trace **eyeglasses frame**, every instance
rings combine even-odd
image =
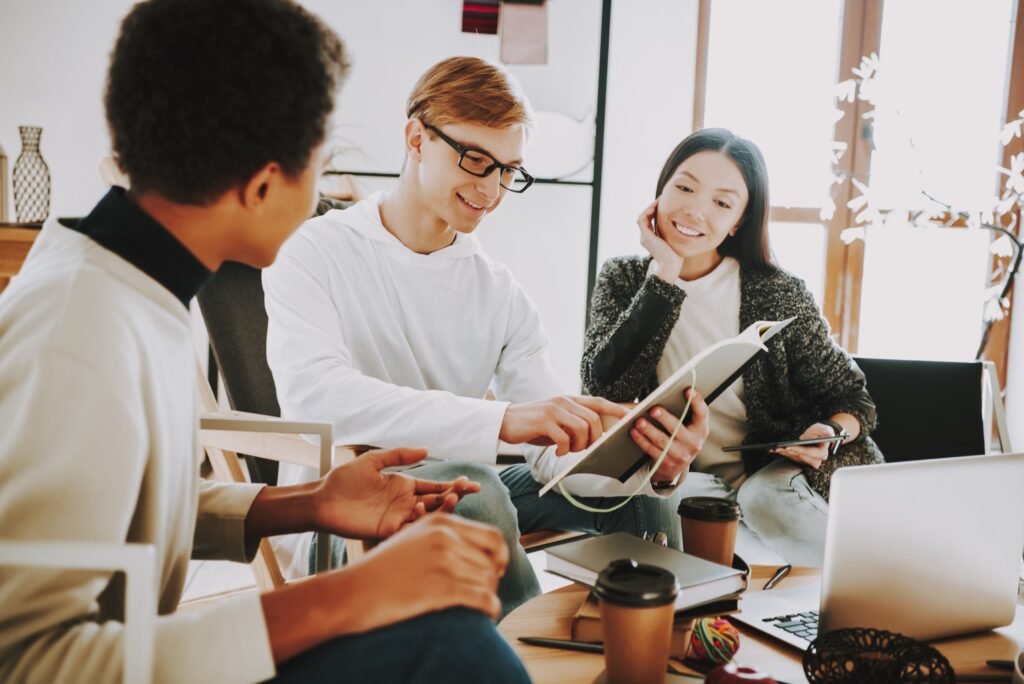
[[[527,179],[520,190],[504,185],[499,179],[499,185],[510,192],[521,194],[531,187],[535,180],[524,168],[506,164],[497,161],[488,153],[482,150],[468,147],[451,138],[436,127],[422,121],[421,122],[424,127],[435,134],[453,149],[460,154],[458,164],[460,169],[476,177],[487,177],[497,168],[521,173]],[[492,159],[493,163],[481,173],[477,173],[466,168],[461,165],[467,152],[479,153]]]

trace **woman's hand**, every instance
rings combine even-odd
[[[833,443],[828,442],[815,445],[795,446],[773,449],[771,452],[788,458],[796,463],[809,466],[817,470],[828,457]],[[800,435],[799,439],[809,439],[835,436],[835,430],[830,426],[820,423],[815,423],[809,427]]]
[[[427,452],[423,449],[396,449],[387,451],[371,451],[346,464],[336,467],[316,483],[314,525],[317,530],[328,531],[347,538],[378,540],[388,538],[406,525],[433,511],[452,512],[457,504],[464,496],[480,491],[480,484],[461,477],[454,481],[434,482],[418,479],[396,472],[382,472],[385,468],[410,465],[422,460]]]
[[[642,246],[653,258],[655,262],[654,274],[666,282],[675,284],[683,265],[683,259],[659,234],[655,226],[655,219],[657,211],[658,200],[654,200],[638,217],[637,224],[640,230],[640,241]]]
[[[691,404],[690,409],[693,419],[690,424],[681,426],[660,466],[652,478],[652,482],[672,482],[689,467],[700,450],[709,433],[708,416],[709,408],[699,395],[690,388]],[[647,416],[639,419],[630,431],[633,440],[653,461],[658,459],[679,423],[679,419],[658,405],[648,412]]]

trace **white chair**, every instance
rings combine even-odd
[[[129,683],[152,681],[155,623],[157,612],[157,574],[155,548],[149,544],[122,544],[91,542],[0,540],[0,566],[17,567],[35,567],[76,570],[121,571],[126,575],[125,603],[123,680]]]

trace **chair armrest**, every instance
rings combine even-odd
[[[155,626],[157,611],[157,580],[155,547],[150,544],[120,544],[95,542],[29,541],[0,540],[0,566],[33,567],[110,571],[123,571],[126,577],[123,682],[147,682],[152,681]]]
[[[345,463],[367,449],[359,451],[360,447],[333,447],[333,425],[327,422],[294,421],[263,415],[232,411],[202,414],[200,418],[200,438],[203,445],[237,453],[242,453],[305,466],[317,470],[321,477],[329,471],[334,463]],[[318,546],[316,564],[317,573],[329,568],[330,539],[328,534],[321,532],[318,536]],[[297,436],[305,434],[318,436],[319,445],[315,445]]]
[[[324,475],[331,466],[347,462],[371,448],[366,446],[346,446],[340,445],[327,449],[328,457],[327,468],[323,469],[324,444],[332,445],[332,431],[330,423],[291,421],[275,417],[237,412],[203,414],[200,419],[200,438],[203,445],[286,463],[291,463],[314,469]],[[316,434],[320,440],[320,446],[301,438],[302,434]]]
[[[285,457],[290,456],[300,460],[300,464],[314,467],[322,476],[330,470],[332,464],[333,426],[327,422],[293,421],[253,414],[221,413],[217,414],[203,414],[200,418],[201,439],[203,443],[253,455],[263,456],[263,453],[254,453],[254,451],[267,451],[265,440],[261,448],[260,440],[251,440],[252,449],[238,449],[220,446],[212,441],[217,436],[208,434],[214,432],[233,432],[267,434],[315,435],[319,438],[318,459],[315,463],[309,463],[308,454],[297,453],[294,448],[287,454],[277,454],[277,460],[296,462]],[[267,457],[274,458],[275,454],[268,452]],[[287,443],[278,442],[282,446]]]

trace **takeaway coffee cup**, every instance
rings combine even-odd
[[[683,550],[688,553],[722,565],[732,566],[738,527],[741,516],[740,506],[732,500],[715,497],[688,497],[681,500],[678,509],[681,523],[683,542]]]
[[[595,593],[599,600],[607,684],[661,684],[665,682],[671,643],[675,601],[679,588],[676,578],[670,571],[655,566],[640,564],[630,558],[612,561],[600,574],[595,587]]]

